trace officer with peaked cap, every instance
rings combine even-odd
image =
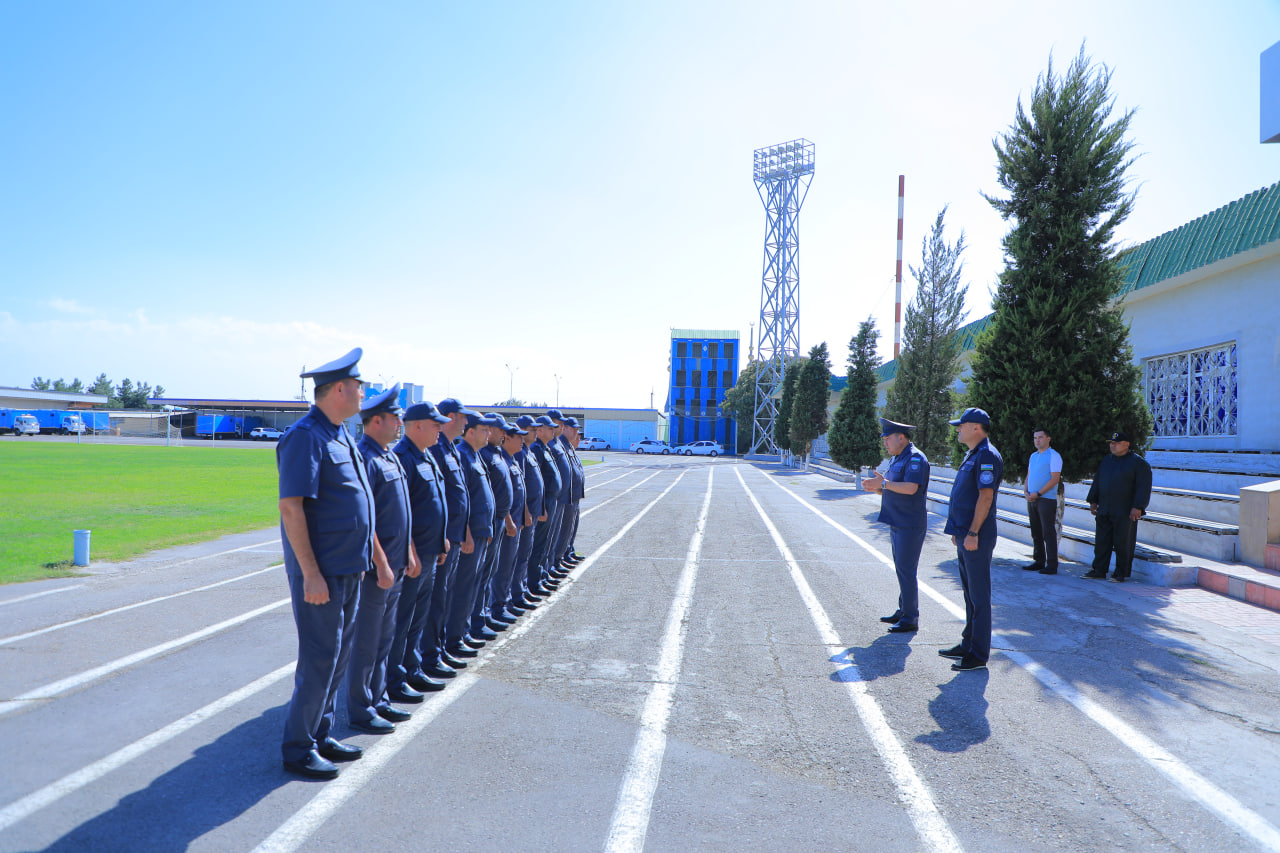
[[[360,412],[364,433],[357,445],[374,495],[376,539],[385,556],[385,562],[364,575],[354,629],[355,636],[347,677],[348,686],[347,707],[350,726],[371,735],[394,732],[394,723],[410,719],[409,712],[392,707],[386,697],[388,659],[395,634],[395,618],[405,573],[412,565],[415,576],[421,568],[410,534],[411,526],[410,504],[405,472],[397,456],[388,448],[400,433],[402,409],[399,404],[400,384],[396,383],[364,404]]]
[[[438,412],[450,420],[443,426],[437,443],[430,450],[445,478],[448,526],[446,534],[451,545],[445,562],[441,567],[447,587],[447,597],[440,605],[440,629],[438,635],[433,636],[424,631],[420,646],[425,660],[424,671],[431,677],[450,678],[467,665],[464,660],[450,654],[446,648],[448,615],[452,612],[453,602],[457,592],[457,569],[463,553],[473,551],[474,545],[468,525],[469,503],[466,481],[462,472],[461,459],[455,442],[462,435],[469,417],[478,413],[465,407],[455,398],[446,398],[437,404]],[[476,655],[468,650],[463,657]],[[433,611],[437,603],[433,600]]]
[[[919,559],[927,529],[926,495],[930,476],[930,466],[927,458],[909,439],[914,426],[879,418],[882,440],[890,461],[885,476],[876,472],[863,483],[866,490],[882,495],[882,505],[878,520],[889,525],[893,559],[900,592],[897,611],[889,616],[881,617],[881,621],[890,624],[889,633],[909,633],[918,630],[919,613],[917,572]]]
[[[385,559],[375,536],[374,496],[356,446],[343,423],[360,411],[363,385],[357,366],[363,350],[357,348],[342,357],[301,375],[315,381],[315,404],[281,439],[276,447],[283,550],[299,644],[294,690],[285,719],[281,753],[286,771],[308,778],[331,779],[339,774],[334,762],[360,759],[363,750],[340,742],[331,737],[336,695],[345,675],[362,575]]]
[[[1003,462],[1000,453],[988,440],[990,416],[981,408],[967,408],[958,419],[949,422],[957,428],[958,440],[969,449],[954,479],[944,532],[950,534],[957,549],[959,572],[966,604],[966,622],[960,645],[938,652],[944,657],[956,659],[953,670],[962,671],[985,669],[989,658],[992,623],[990,588],[990,565],[997,538],[996,511],[995,501],[1003,475]]]
[[[435,667],[437,655],[425,662],[420,646],[424,632],[436,637],[442,631],[444,603],[447,595],[446,577],[442,567],[451,546],[446,536],[447,514],[444,476],[430,450],[438,441],[442,425],[450,422],[449,418],[440,414],[431,402],[410,405],[403,416],[404,434],[394,449],[406,473],[412,518],[412,540],[422,569],[416,578],[406,575],[396,617],[396,633],[392,648],[388,673],[388,695],[393,701],[415,703],[423,702],[422,692],[442,689],[446,680],[426,674],[423,666]]]

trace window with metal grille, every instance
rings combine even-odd
[[[1154,435],[1158,437],[1195,437],[1237,435],[1237,346],[1235,341],[1207,348],[1150,358],[1143,361],[1145,397],[1154,421]]]

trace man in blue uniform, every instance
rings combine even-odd
[[[926,497],[930,474],[930,465],[924,454],[914,446],[910,439],[910,431],[915,427],[880,418],[883,442],[890,460],[887,475],[875,474],[864,483],[866,490],[882,495],[882,506],[878,520],[889,525],[892,551],[900,593],[897,610],[891,616],[881,617],[881,621],[890,624],[889,633],[906,633],[918,630],[919,613],[917,571],[919,558],[927,530]]]
[[[357,348],[342,357],[302,375],[315,381],[315,402],[307,414],[284,434],[277,446],[282,542],[299,644],[294,690],[285,720],[282,743],[283,764],[286,771],[308,778],[330,779],[339,775],[334,761],[353,761],[362,756],[362,749],[344,744],[331,737],[336,695],[345,674],[362,576],[373,567],[390,571],[376,539],[373,494],[355,444],[342,422],[359,413],[363,386],[357,367],[362,350]]]
[[[517,426],[526,433],[521,436],[523,447],[515,455],[516,460],[522,465],[526,490],[526,506],[531,518],[531,524],[522,530],[518,545],[508,608],[517,615],[535,607],[537,602],[529,596],[529,568],[537,530],[548,519],[544,507],[544,482],[539,462],[531,447],[537,440],[535,419],[528,415],[521,415],[516,421]]]
[[[1109,455],[1102,459],[1086,499],[1095,518],[1095,554],[1091,571],[1081,577],[1105,579],[1113,550],[1116,564],[1110,580],[1117,583],[1127,581],[1131,574],[1136,544],[1136,526],[1149,504],[1152,482],[1152,472],[1144,457],[1130,451],[1130,438],[1125,432],[1116,431],[1109,438]]]
[[[966,623],[960,645],[938,652],[944,657],[956,659],[951,669],[958,671],[985,669],[989,658],[992,623],[990,587],[990,565],[997,538],[995,500],[1003,475],[1002,456],[987,438],[990,425],[989,415],[983,409],[967,408],[959,419],[949,422],[958,428],[958,440],[969,449],[954,479],[945,530],[957,547],[959,570],[966,606]]]
[[[511,591],[517,554],[524,531],[532,525],[532,519],[527,506],[527,490],[522,463],[515,460],[515,454],[523,449],[522,437],[528,433],[513,423],[508,423],[502,432],[501,459],[507,470],[511,485],[512,498],[509,516],[515,528],[512,535],[501,535],[497,568],[490,582],[488,615],[489,627],[495,631],[503,630],[515,622],[516,615],[507,610],[507,606],[511,599]]]
[[[495,505],[491,538],[481,567],[477,598],[471,616],[469,635],[475,639],[490,640],[496,638],[498,629],[488,624],[491,619],[492,594],[491,585],[498,568],[503,539],[518,537],[518,528],[511,517],[514,496],[510,470],[500,448],[508,425],[500,413],[490,413],[484,417],[490,422],[487,443],[478,450],[493,492]]]
[[[573,555],[572,544],[576,535],[580,513],[580,501],[585,495],[585,471],[581,461],[576,452],[577,445],[580,438],[577,419],[567,415],[563,420],[562,434],[559,439],[565,447],[571,466],[572,490],[560,536],[557,551],[560,564],[565,574],[581,560]]]
[[[559,468],[549,448],[549,443],[554,441],[554,422],[546,415],[534,419],[536,440],[528,447],[538,464],[543,484],[543,509],[546,519],[537,524],[531,553],[526,584],[530,599],[536,601],[550,593],[550,587],[543,583],[551,579],[544,576],[544,567],[549,553],[554,544],[554,518],[564,484]]]
[[[479,450],[487,443],[490,420],[478,413],[469,414],[462,435],[456,444],[468,494],[469,513],[466,521],[471,547],[464,540],[456,578],[456,590],[450,607],[446,635],[446,651],[455,657],[474,657],[485,641],[469,636],[471,617],[479,596],[481,566],[492,536],[495,508],[494,494]]]
[[[444,476],[430,451],[438,441],[442,424],[449,424],[449,418],[439,414],[432,402],[411,405],[403,416],[404,434],[394,449],[406,473],[412,518],[412,539],[421,567],[420,575],[412,576],[406,573],[396,618],[396,633],[390,657],[388,694],[392,701],[418,703],[424,701],[423,692],[439,690],[456,671],[445,666],[446,672],[435,671],[440,651],[434,639],[430,641],[430,660],[424,660],[421,645],[424,634],[437,639],[443,631],[442,607],[447,595],[447,584],[443,565],[451,546],[446,536],[447,514]],[[423,667],[432,669],[434,674],[428,674]]]
[[[459,658],[454,656],[446,649],[448,618],[452,611],[458,584],[457,569],[464,551],[470,552],[475,548],[467,522],[469,513],[468,491],[456,443],[465,429],[467,418],[478,413],[463,406],[456,398],[446,398],[437,405],[440,414],[449,418],[449,423],[442,427],[438,441],[430,450],[444,476],[448,520],[446,534],[451,546],[442,569],[444,573],[443,581],[448,595],[438,602],[433,593],[432,612],[437,612],[440,626],[438,636],[424,630],[421,646],[424,657],[431,664],[426,674],[448,678],[448,674],[467,666],[462,657],[474,657],[475,653],[468,648]]]
[[[570,458],[567,442],[563,439],[564,417],[558,409],[548,410],[547,416],[553,421],[552,438],[547,444],[547,448],[558,469],[562,485],[550,523],[552,528],[547,554],[543,563],[544,585],[553,589],[557,587],[561,578],[567,573],[560,565],[561,556],[567,544],[564,535],[570,517],[573,498],[573,464]]]
[[[385,556],[389,574],[383,574],[383,567],[366,572],[362,581],[354,629],[353,648],[347,674],[347,708],[350,727],[369,734],[386,734],[395,730],[394,723],[410,719],[410,713],[391,706],[385,696],[387,664],[395,630],[395,616],[406,570],[412,567],[415,575],[421,570],[410,536],[411,523],[409,498],[404,471],[397,457],[388,447],[399,435],[402,411],[398,401],[401,386],[397,383],[361,406],[361,415],[364,433],[358,445],[374,497],[376,538]]]

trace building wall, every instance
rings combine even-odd
[[[715,440],[731,452],[736,452],[735,423],[722,415],[721,407],[725,394],[737,382],[740,351],[740,342],[736,335],[732,337],[686,337],[673,333],[671,344],[671,364],[668,400],[668,442],[674,446],[701,440]]]
[[[1183,437],[1158,436],[1153,442],[1156,449],[1243,450],[1280,451],[1280,247],[1274,247],[1270,255],[1245,263],[1221,263],[1169,283],[1130,294],[1121,305],[1130,326],[1130,338],[1137,361],[1234,343],[1236,355],[1236,435]]]

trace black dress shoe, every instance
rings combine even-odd
[[[425,692],[433,689],[432,673],[420,670],[407,677],[406,682],[416,691],[421,691]]]
[[[1035,563],[1032,563],[1021,567],[1025,571],[1043,571],[1043,566]]]
[[[486,641],[469,634],[462,639],[460,648],[465,648],[473,652],[472,656],[486,645]]]
[[[471,631],[471,637],[476,640],[489,641],[498,638],[498,633],[483,624],[479,629]]]
[[[895,611],[895,613],[888,616],[880,617],[879,621],[883,623],[894,624],[900,620],[901,616],[901,611]]]
[[[1122,583],[1128,580],[1128,576],[1121,576],[1113,575],[1108,579],[1114,583]]]
[[[524,602],[526,601],[522,593],[520,597],[507,603],[507,614],[513,614],[517,617],[532,609]]]
[[[387,693],[390,700],[402,704],[418,704],[424,701],[424,695],[408,683],[394,688],[388,688]]]
[[[541,599],[535,597],[531,594],[527,594],[525,599],[522,600],[519,604],[526,612],[534,610],[541,603]]]
[[[502,608],[491,612],[489,619],[489,623],[496,623],[500,625],[504,628],[508,627],[516,621],[516,617],[508,613],[505,604]]]
[[[523,613],[523,610],[517,612],[510,609],[511,605],[508,605],[508,609],[503,612],[502,616],[509,626],[513,624],[519,620],[519,616]]]
[[[971,654],[967,654],[951,666],[952,671],[969,671],[987,669],[987,662],[982,660]]]
[[[378,735],[389,734],[395,731],[395,725],[391,722],[377,715],[369,720],[350,720],[350,727],[365,733]]]
[[[283,768],[288,772],[301,777],[315,779],[335,779],[339,774],[339,770],[336,765],[321,756],[315,749],[309,751],[304,759],[297,761],[283,761]]]
[[[506,630],[512,623],[504,621],[500,621],[494,617],[491,617],[485,621],[485,625],[489,630],[500,633]]]
[[[426,689],[434,691],[441,689],[445,686],[441,681],[455,678],[457,674],[455,670],[451,667],[442,663],[438,665],[433,665],[424,669],[424,673],[428,678],[430,684],[437,685]]]
[[[410,712],[387,705],[382,705],[375,709],[380,718],[391,723],[396,723],[405,722],[411,719],[412,715]]]
[[[1101,572],[1091,571],[1079,576],[1084,579],[1106,579],[1106,572]]]
[[[1052,568],[1047,568],[1047,567],[1039,570],[1039,574],[1050,575],[1055,575],[1058,573],[1058,569],[1056,567]]]
[[[889,633],[908,633],[918,631],[918,625],[915,623],[909,623],[899,622],[887,628]]]
[[[465,668],[467,665],[466,661],[454,655],[447,650],[442,652],[440,662],[445,666],[455,670]]]
[[[330,761],[337,762],[348,762],[360,759],[363,755],[363,749],[357,746],[345,744],[331,737],[320,744],[317,751],[322,756]]]
[[[571,555],[577,562],[581,562],[586,559],[586,557],[574,551]]]
[[[466,659],[478,657],[478,653],[475,649],[465,645],[449,646],[446,651],[447,656],[457,659]],[[452,666],[454,665],[446,660],[445,662]]]
[[[948,649],[939,650],[938,654],[943,657],[954,659],[963,659],[966,655],[965,651],[962,645],[958,645]]]

